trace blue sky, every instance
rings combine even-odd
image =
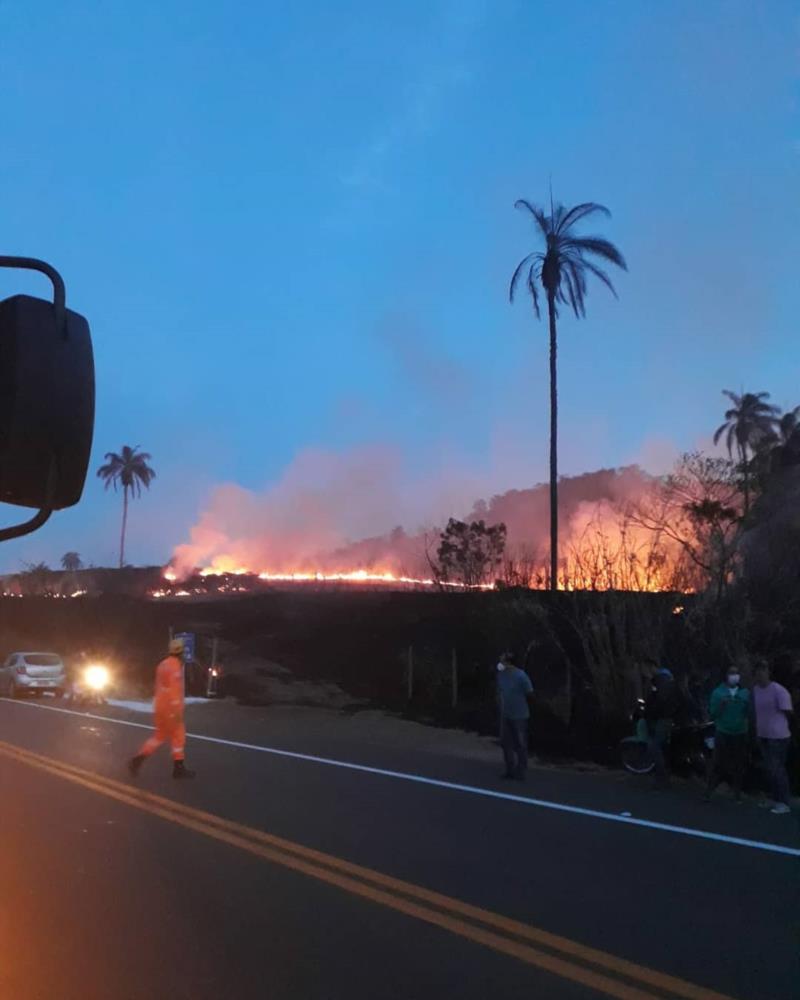
[[[723,388],[769,389],[780,405],[800,403],[798,240],[800,229],[800,16],[792,0],[645,4],[635,0],[410,2],[391,6],[370,3],[48,2],[0,2],[0,246],[4,252],[42,256],[63,271],[71,306],[89,317],[95,344],[98,390],[94,469],[106,451],[131,443],[150,450],[159,478],[132,514],[130,556],[135,562],[165,561],[221,482],[266,491],[305,455],[335,462],[368,449],[391,453],[408,497],[386,519],[435,517],[480,493],[531,484],[547,474],[546,331],[524,304],[507,305],[507,279],[533,236],[514,199],[546,200],[550,177],[557,200],[605,202],[614,216],[600,225],[628,257],[617,302],[601,287],[591,288],[587,320],[561,322],[562,469],[565,473],[641,460],[656,465],[670,452],[702,443],[720,420]],[[119,505],[91,475],[82,503],[30,538],[3,546],[0,567],[40,558],[55,563],[68,547],[101,564],[114,560]],[[0,295],[45,289],[35,276],[0,274]]]

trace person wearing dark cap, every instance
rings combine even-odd
[[[667,761],[667,753],[670,742],[675,716],[678,710],[679,698],[676,683],[672,672],[666,667],[653,664],[651,669],[650,688],[645,700],[644,716],[647,729],[648,742],[654,763],[655,788],[667,788],[670,782]]]

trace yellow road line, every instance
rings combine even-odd
[[[722,994],[636,964],[461,901],[267,833],[150,793],[127,784],[0,741],[0,754],[212,838],[433,925],[620,1000],[656,1000],[656,996],[680,997],[686,1000],[731,1000]],[[573,958],[633,981],[617,980],[574,962]],[[529,946],[529,940],[561,954],[552,954]],[[642,991],[639,986],[655,988],[658,994]]]

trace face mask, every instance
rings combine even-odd
[[[497,671],[500,672],[504,671],[506,669],[504,664],[502,662],[498,662],[497,667]]]
[[[732,688],[737,688],[739,684],[740,680],[740,674],[729,674],[727,680],[728,686]]]

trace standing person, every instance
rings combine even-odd
[[[715,724],[715,744],[705,797],[708,801],[722,780],[726,780],[734,792],[737,803],[742,801],[742,786],[748,753],[751,707],[750,691],[741,685],[741,675],[738,667],[731,667],[727,672],[724,682],[718,685],[712,693],[710,704],[710,715]]]
[[[771,679],[770,664],[762,659],[756,663],[753,699],[757,738],[769,779],[774,802],[771,812],[778,815],[790,813],[790,787],[786,764],[791,736],[789,722],[793,707],[789,690]]]
[[[669,787],[670,782],[666,757],[679,700],[677,686],[671,671],[665,667],[659,667],[652,673],[650,690],[645,700],[644,718],[647,729],[648,743],[654,762],[655,787],[660,788]]]
[[[528,755],[528,727],[530,715],[528,700],[533,692],[533,686],[526,672],[519,668],[513,654],[505,653],[501,658],[497,673],[497,688],[501,719],[501,742],[505,764],[504,778],[524,780],[527,771]]]
[[[148,738],[134,757],[130,759],[128,767],[133,775],[137,775],[145,759],[151,755],[165,742],[170,742],[173,761],[173,779],[186,779],[195,777],[195,773],[186,769],[184,761],[185,736],[184,713],[184,680],[183,661],[184,645],[182,639],[171,639],[169,645],[168,656],[157,665],[156,673],[154,708],[155,733]]]

